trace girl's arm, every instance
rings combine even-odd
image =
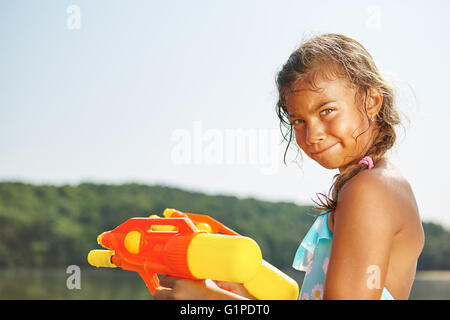
[[[368,174],[360,174],[354,177],[340,192],[337,208],[333,214],[334,220],[332,248],[324,288],[324,299],[346,299],[350,300],[363,299],[379,299],[383,290],[387,272],[393,237],[399,230],[400,223],[398,219],[399,200],[380,178],[376,178],[368,172],[362,172]]]
[[[164,288],[157,291],[154,295],[154,300],[246,300],[255,298],[248,294],[248,293],[242,285],[236,283],[220,282],[217,284],[213,281],[209,279],[201,280],[194,280],[168,276],[164,276],[160,281],[160,285]]]

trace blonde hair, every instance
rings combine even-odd
[[[400,124],[399,114],[395,106],[393,89],[384,79],[381,75],[371,56],[363,46],[355,40],[345,35],[329,33],[313,37],[302,44],[290,56],[277,75],[276,80],[279,96],[276,106],[276,111],[280,121],[280,128],[284,138],[288,143],[284,156],[284,160],[286,164],[286,154],[293,137],[293,128],[289,121],[289,117],[285,103],[285,97],[299,81],[306,81],[314,87],[315,77],[324,66],[334,66],[332,73],[345,77],[356,89],[358,100],[362,102],[364,97],[364,109],[369,122],[369,127],[366,131],[373,125],[368,116],[365,101],[367,90],[372,87],[378,88],[382,92],[383,100],[381,108],[376,116],[375,120],[379,130],[365,156],[370,156],[373,160],[375,165],[395,143],[396,137],[394,126]],[[331,197],[322,193],[318,194],[326,198],[324,202],[319,196],[320,204],[313,200],[317,207],[313,209],[322,210],[326,213],[332,212],[336,209],[339,192],[348,181],[367,166],[356,162],[350,164],[341,172],[333,177],[334,181],[328,193]],[[282,129],[283,126],[287,129],[285,134]]]

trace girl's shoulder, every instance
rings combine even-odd
[[[372,194],[380,194],[387,199],[393,199],[412,204],[417,205],[413,191],[409,182],[395,165],[387,159],[382,159],[374,168],[363,170],[348,181],[341,190],[345,194],[346,189],[350,189],[354,192],[359,191]]]
[[[376,164],[375,168],[361,171],[346,183],[339,193],[338,206],[339,207],[340,202],[347,202],[347,204],[342,204],[342,207],[350,205],[360,206],[362,208],[367,208],[369,207],[379,209],[374,211],[374,215],[383,216],[390,220],[395,227],[396,232],[403,230],[414,221],[416,228],[420,222],[420,216],[415,196],[412,188],[409,182],[395,165],[386,159]]]
[[[404,205],[408,208],[418,212],[416,199],[412,188],[408,180],[402,173],[399,168],[395,166],[392,162],[387,159],[382,159],[373,169],[361,171],[353,182],[358,184],[367,186],[369,192],[380,193],[388,200],[391,200]]]

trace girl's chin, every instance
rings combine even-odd
[[[337,162],[327,158],[328,157],[318,157],[310,156],[310,158],[323,167],[327,169],[334,169],[339,168],[339,164]]]
[[[314,159],[315,161],[323,167],[327,169],[333,170],[334,169],[339,169],[344,168],[352,162],[350,162],[345,163],[341,162],[339,163],[335,161],[326,161],[326,159]]]
[[[314,162],[315,161],[324,168],[332,170],[333,169],[338,169],[341,167],[342,163],[343,162],[334,161],[330,159],[324,158],[313,158]]]

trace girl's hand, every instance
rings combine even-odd
[[[160,286],[163,287],[154,294],[154,300],[203,300],[214,299],[213,296],[215,292],[216,287],[220,290],[213,282],[208,281],[208,279],[202,280],[194,280],[188,279],[169,276],[165,276],[160,279]]]
[[[242,284],[234,282],[216,281],[215,280],[216,285],[221,288],[241,296],[251,300],[256,300],[256,298],[250,294],[247,290]]]
[[[201,280],[194,280],[169,276],[165,276],[160,280],[160,284],[163,288],[154,293],[153,300],[237,300],[248,298],[239,294],[239,293],[246,293],[239,289],[239,284],[232,290],[232,286],[224,282],[220,282],[226,288],[222,289],[213,281],[209,279]],[[236,290],[236,293],[230,292]],[[242,289],[246,289],[242,287]]]

